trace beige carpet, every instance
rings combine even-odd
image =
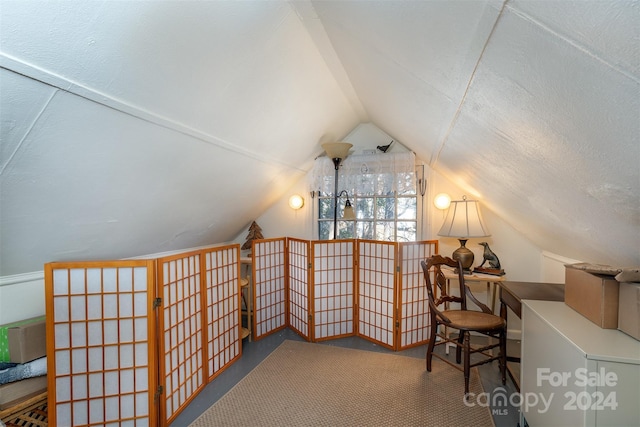
[[[435,358],[432,373],[426,372],[424,359],[287,340],[231,390],[193,422],[189,427],[236,426],[430,426],[494,426],[489,409],[480,406],[468,407],[463,404],[464,377],[460,372]],[[478,372],[472,369],[470,392],[482,393]]]

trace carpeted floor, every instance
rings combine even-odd
[[[189,427],[232,426],[466,426],[494,426],[489,409],[481,406],[466,406],[463,401],[463,378],[460,372],[443,363],[434,363],[432,373],[426,372],[422,359],[287,340],[232,389],[192,423]],[[478,373],[474,368],[472,372],[470,391],[477,394],[482,392]]]

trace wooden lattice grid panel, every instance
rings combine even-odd
[[[153,398],[157,386],[156,379],[157,365],[156,361],[155,318],[153,311],[154,261],[145,260],[129,261],[51,263],[45,265],[45,278],[47,325],[47,359],[49,399],[48,403],[49,423],[60,426],[100,426],[114,424],[121,426],[157,426],[157,412]]]
[[[203,330],[203,310],[201,294],[201,255],[199,251],[171,256],[158,259],[157,279],[158,283],[158,295],[162,295],[161,311],[159,312],[160,336],[160,365],[163,376],[164,391],[162,395],[164,400],[162,416],[168,424],[184,409],[193,397],[204,387],[206,378],[204,361]]]
[[[336,240],[334,241],[316,241],[312,242],[314,277],[311,297],[313,302],[313,340],[322,340],[353,335],[354,331],[354,240]]]
[[[400,243],[399,251],[400,257],[400,280],[399,284],[400,298],[399,335],[398,350],[423,344],[428,340],[430,323],[428,301],[424,278],[420,262],[438,252],[438,240],[431,241],[409,242]]]
[[[253,298],[252,307],[254,307],[254,324],[255,338],[258,339],[263,336],[287,327],[286,317],[286,238],[256,240],[252,241],[253,265]]]
[[[206,294],[207,356],[209,381],[214,378],[241,356],[241,335],[240,270],[240,245],[231,245],[209,249],[203,254],[205,261],[205,284]]]
[[[397,243],[368,240],[358,240],[358,334],[383,346],[394,349],[396,287]]]
[[[310,335],[309,326],[309,264],[310,242],[296,239],[289,238],[288,243],[289,293],[288,297],[289,305],[289,311],[288,322],[289,326],[308,340]]]

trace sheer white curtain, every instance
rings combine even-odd
[[[338,191],[346,190],[351,195],[384,195],[395,192],[400,195],[416,192],[415,154],[411,151],[402,153],[368,154],[351,155],[342,162],[339,170]],[[332,160],[327,157],[319,157],[315,162],[310,185],[310,191],[319,191],[325,194],[333,194],[334,190],[335,168]]]

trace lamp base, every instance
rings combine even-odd
[[[452,255],[452,258],[461,262],[464,274],[471,274],[471,268],[473,264],[474,260],[474,253],[465,246],[468,239],[458,239],[461,245],[461,246],[454,251]]]

